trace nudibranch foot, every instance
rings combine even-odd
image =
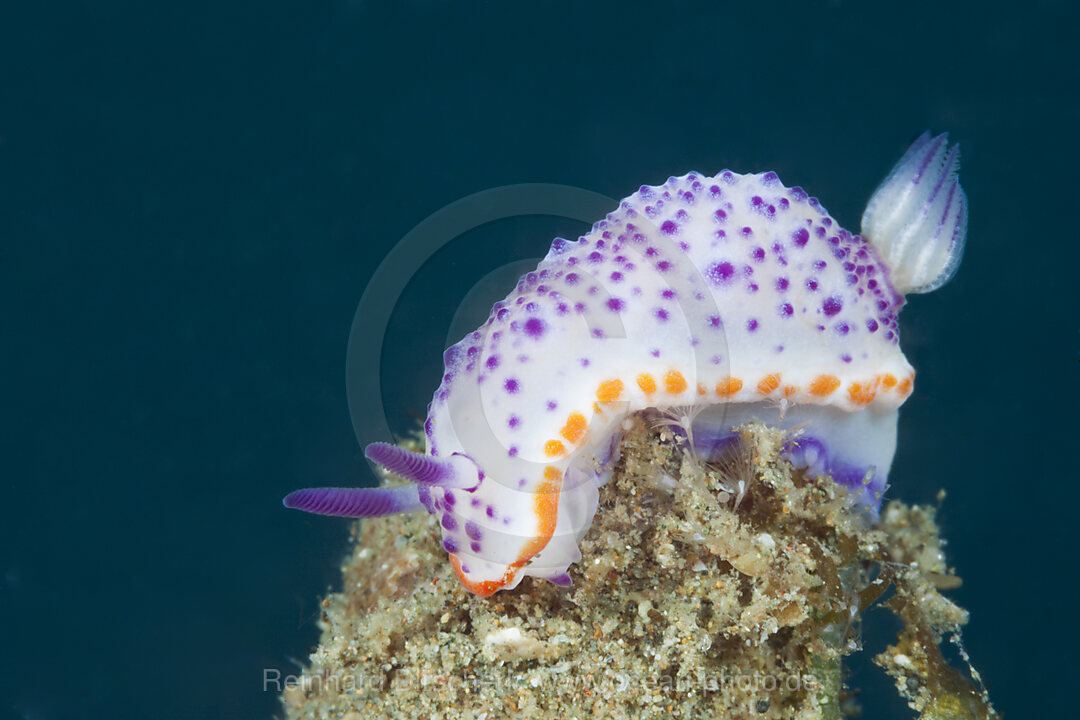
[[[870,407],[853,413],[830,407],[805,405],[789,408],[782,420],[766,422],[768,426],[793,432],[792,437],[783,447],[783,455],[795,467],[813,475],[828,475],[839,485],[847,489],[855,503],[866,507],[875,518],[887,486],[888,471],[895,451],[897,410]],[[694,427],[695,448],[698,455],[707,460],[714,459],[729,451],[739,440],[738,428],[746,423],[759,422],[773,415],[775,410],[763,402],[720,406],[700,416]]]

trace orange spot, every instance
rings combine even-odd
[[[757,386],[758,390],[761,395],[766,396],[775,391],[780,386],[780,375],[775,373],[763,377],[759,382]]]
[[[587,427],[587,423],[585,418],[581,413],[575,412],[569,415],[566,422],[561,431],[561,436],[571,443],[576,443],[580,441],[584,435]]]
[[[788,398],[794,395],[798,392],[798,387],[794,385],[785,385],[783,389],[784,398]]]
[[[512,581],[520,568],[547,545],[553,534],[556,524],[562,479],[562,474],[557,468],[549,466],[544,471],[545,480],[538,487],[534,494],[533,509],[537,519],[537,534],[527,542],[514,562],[508,565],[502,577],[492,581],[472,581],[466,578],[460,561],[455,554],[450,554],[450,561],[459,579],[468,590],[481,597],[489,596]]]
[[[644,373],[637,375],[637,384],[642,391],[649,395],[656,392],[657,389],[655,380],[651,375]]]
[[[687,382],[680,372],[673,370],[668,370],[664,377],[665,389],[668,394],[679,394],[685,391],[688,386]]]
[[[893,375],[888,373],[881,376],[881,381],[884,387],[888,389],[894,387],[897,383],[897,378]]]
[[[703,396],[707,394],[707,387],[702,383],[698,383],[697,388],[697,395]]]
[[[734,395],[741,390],[743,383],[741,379],[728,376],[717,383],[716,389],[716,393],[723,397],[729,397]]]
[[[562,442],[555,440],[550,440],[545,445],[544,449],[547,456],[552,457],[560,457],[566,454],[566,449]]]
[[[836,376],[830,375],[818,375],[811,383],[809,387],[809,392],[814,395],[821,396],[827,396],[836,390],[840,385],[840,381]]]
[[[617,379],[612,379],[601,382],[596,392],[597,400],[601,403],[612,403],[618,400],[621,396],[624,386],[621,380]]]
[[[592,408],[593,406],[593,411],[596,413],[602,413],[602,409],[598,403],[594,402]]]
[[[848,395],[852,402],[856,404],[863,405],[870,403],[874,398],[876,394],[876,383],[864,383],[852,382],[848,388]]]
[[[902,395],[906,397],[912,391],[913,385],[913,375],[910,375],[897,383],[897,391]]]

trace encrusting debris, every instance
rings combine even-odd
[[[844,682],[843,657],[857,650],[861,614],[872,604],[889,608],[904,624],[896,644],[875,657],[921,719],[997,717],[973,669],[969,678],[945,662],[938,645],[945,635],[957,643],[967,613],[939,593],[960,583],[946,566],[932,509],[889,502],[876,524],[827,477],[806,477],[777,452],[792,436],[758,424],[744,426],[733,456],[706,463],[689,453],[681,436],[638,417],[624,436],[614,476],[600,491],[600,507],[581,548],[583,558],[569,570],[575,584],[567,589],[527,577],[516,590],[476,598],[459,584],[441,546],[434,518],[422,513],[367,520],[355,526],[355,548],[343,566],[343,590],[323,600],[322,637],[307,669],[283,693],[284,715],[291,720],[339,718],[453,720],[612,718],[840,718],[856,704]]]

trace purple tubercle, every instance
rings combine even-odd
[[[288,508],[321,515],[356,518],[376,517],[419,510],[425,507],[419,496],[418,485],[404,485],[392,488],[311,488],[294,491],[283,499],[283,505]]]
[[[544,334],[545,328],[545,323],[540,318],[532,317],[525,322],[523,327],[525,334],[533,338],[539,338]]]
[[[715,285],[725,285],[730,283],[734,277],[735,271],[733,265],[729,262],[725,261],[711,264],[706,271],[707,276]]]

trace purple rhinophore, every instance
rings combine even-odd
[[[391,488],[311,488],[294,491],[283,499],[283,505],[288,508],[321,515],[356,518],[376,517],[418,510],[426,506],[421,500],[417,485],[404,485]]]
[[[465,478],[457,478],[449,461],[406,450],[388,443],[377,442],[369,444],[365,449],[365,456],[370,460],[382,466],[392,473],[421,484],[455,484],[469,481]]]

